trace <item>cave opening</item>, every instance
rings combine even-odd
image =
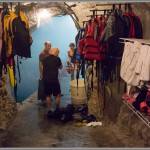
[[[65,64],[68,58],[67,51],[68,51],[69,43],[73,42],[74,44],[75,40],[74,36],[75,37],[77,33],[77,29],[70,15],[58,15],[53,17],[49,16],[47,18],[41,19],[40,23],[31,33],[33,39],[33,43],[31,46],[31,58],[24,60],[20,59],[21,62],[20,67],[21,81],[22,82],[18,83],[17,98],[19,103],[22,102],[32,94],[38,89],[38,81],[40,77],[39,72],[39,56],[40,52],[44,49],[44,45],[45,41],[49,41],[52,43],[52,47],[57,47],[61,50],[59,55],[62,61],[63,65],[63,69],[59,71],[59,76],[61,84],[62,86],[63,84],[62,92],[65,96],[65,98],[70,99],[69,85],[70,81],[70,76],[65,69]],[[14,98],[14,95],[13,88],[9,87],[13,96]],[[17,75],[17,79],[19,79],[18,72],[15,74]]]

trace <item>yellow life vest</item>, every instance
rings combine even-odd
[[[12,53],[12,42],[13,38],[12,25],[13,20],[18,16],[12,11],[11,12],[10,10],[9,15],[5,15],[4,18],[4,40],[6,44],[7,50],[6,48],[7,57],[9,57]]]
[[[14,74],[14,68],[15,66],[14,65],[13,58],[10,57],[8,60],[8,69],[9,79],[11,87],[15,87],[17,83],[16,78]]]
[[[8,66],[8,69],[9,79],[11,87],[15,87],[16,83],[17,83],[14,75],[13,66]]]
[[[6,49],[7,57],[11,56],[12,52],[13,45],[12,47],[12,45],[14,36],[13,33],[13,20],[18,17],[17,14],[15,14],[12,10],[11,12],[10,10],[9,15],[5,15],[4,20],[4,40],[6,44],[7,50]],[[25,23],[25,27],[29,30],[29,25],[28,20],[24,13],[21,11],[20,12],[20,16],[22,21]],[[31,45],[33,41],[31,35],[30,36],[30,43]]]

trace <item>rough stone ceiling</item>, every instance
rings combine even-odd
[[[112,9],[112,5],[108,6],[96,6],[96,4],[118,4],[118,2],[43,2],[42,1],[40,2],[20,2],[21,10],[28,14],[31,14],[27,17],[30,18],[30,17],[34,18],[34,16],[33,14],[41,8],[45,8],[49,11],[50,11],[53,16],[59,15],[63,15],[70,14],[75,23],[78,29],[80,23],[80,27],[82,23],[82,21],[86,20],[85,21],[89,19],[89,18],[85,16],[90,15],[92,15],[91,14],[90,10],[95,9]],[[138,11],[140,10],[141,13],[144,13],[144,10],[150,10],[150,3],[146,2],[131,2],[132,6]],[[18,3],[16,2],[12,2],[14,9]],[[2,4],[3,4],[1,1],[0,5],[2,8]],[[10,2],[6,3],[8,4],[10,8]],[[33,22],[32,19],[30,19],[30,22]],[[118,8],[118,5],[116,5],[116,8]],[[124,10],[124,8],[122,5],[122,9]],[[119,2],[120,3],[126,3],[124,2]],[[74,18],[75,15],[75,20]]]

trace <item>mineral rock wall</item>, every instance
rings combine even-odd
[[[15,103],[14,99],[12,99],[8,92],[7,86],[6,85],[7,79],[7,75],[4,74],[2,78],[0,80],[0,130],[5,130],[9,125],[13,119],[17,112],[16,101]]]
[[[116,88],[117,83],[112,84],[114,85],[109,85],[111,86],[113,90],[113,95],[109,102],[108,100],[106,103],[105,116],[110,120],[114,122],[117,122],[119,126],[123,130],[125,129],[121,127],[125,125],[124,124],[123,119],[121,119],[123,114],[127,115],[124,118],[128,123],[126,127],[128,128],[130,126],[129,130],[130,129],[137,127],[135,124],[129,124],[128,120],[130,120],[134,118],[132,116],[130,119],[131,112],[127,110],[126,106],[122,105],[121,99],[121,95],[123,92],[119,95],[117,92],[117,86]],[[16,104],[14,100],[12,99],[7,91],[6,82],[6,76],[4,75],[0,80],[0,129],[6,129],[8,124],[10,124],[11,121],[14,117],[17,111]],[[50,3],[49,4],[44,2],[29,8],[25,10],[27,11],[24,10],[29,20],[30,26],[31,28],[36,26],[37,23],[36,12],[38,8],[49,8],[49,9],[53,14],[54,15],[63,14],[67,14],[69,13],[65,11],[67,10],[62,10],[63,7],[59,7],[64,4],[58,3],[60,4],[48,2]],[[100,3],[104,3],[102,2],[67,2],[68,5],[71,6],[72,11],[74,12],[79,20],[79,23],[81,27],[82,25],[82,21],[88,20],[90,18],[86,16],[91,14],[90,10],[92,9],[99,8],[103,8],[101,7],[96,7],[96,4]],[[132,5],[135,13],[138,15],[142,22],[143,28],[144,38],[150,38],[150,32],[149,28],[150,20],[150,3],[135,3]],[[96,93],[97,85],[95,85],[92,93],[90,89],[89,98],[89,111],[90,115],[91,113],[98,117],[100,116],[101,109],[100,108],[100,101],[102,101],[102,96],[100,100]],[[148,141],[148,137],[143,134],[145,133],[139,133],[137,134],[142,134],[142,138],[146,141]],[[145,128],[143,132],[146,132],[147,129]],[[96,82],[96,77],[94,79]]]

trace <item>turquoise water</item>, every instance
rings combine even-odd
[[[37,91],[38,86],[39,74],[39,68],[38,64],[39,56],[40,52],[43,50],[45,41],[49,40],[52,44],[52,47],[58,47],[60,50],[60,55],[59,55],[63,63],[64,64],[65,64],[67,57],[68,44],[75,41],[75,37],[77,33],[77,30],[71,17],[67,15],[67,16],[52,17],[52,18],[47,21],[42,23],[39,28],[38,28],[33,32],[32,33],[33,43],[31,47],[32,58],[25,60],[21,60],[23,64],[20,64],[21,79],[21,83],[18,83],[18,101],[21,102],[31,95],[33,92]],[[60,79],[61,85],[63,85],[62,89],[62,93],[65,94],[69,93],[69,87],[70,77],[67,73],[64,68],[60,71]],[[18,71],[17,73],[17,80],[18,78]]]

